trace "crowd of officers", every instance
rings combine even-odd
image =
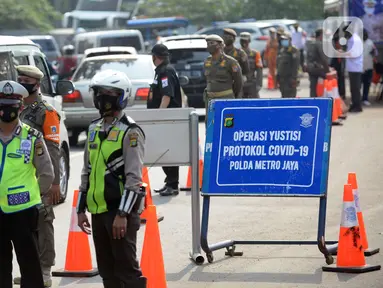
[[[0,81],[0,148],[1,152],[0,189],[0,288],[12,288],[13,282],[24,288],[36,288],[51,287],[51,269],[55,264],[54,233],[53,222],[54,218],[53,205],[60,203],[60,116],[54,108],[42,99],[39,87],[44,75],[37,67],[26,65],[17,67],[18,81]],[[146,279],[142,274],[136,255],[136,243],[145,193],[142,183],[145,146],[145,133],[132,119],[123,112],[132,97],[132,83],[124,72],[106,70],[96,74],[91,81],[90,90],[95,107],[99,110],[100,117],[90,124],[84,152],[83,166],[77,207],[78,225],[85,233],[93,235],[98,269],[105,288],[146,287]],[[259,98],[259,92],[262,86],[262,60],[259,52],[250,48],[251,35],[245,31],[239,35],[241,48],[233,46],[237,35],[233,29],[225,29],[223,38],[214,34],[206,37],[208,51],[211,55],[204,61],[204,72],[208,83],[204,94],[207,112],[211,99]],[[147,107],[151,109],[182,108],[181,86],[177,73],[169,63],[169,50],[162,44],[156,44],[152,50],[152,62],[156,66],[154,79],[149,91]],[[283,97],[296,97],[300,51],[291,44],[291,37],[286,33],[280,35],[276,62],[278,83]],[[164,187],[155,191],[164,196],[178,195],[179,167],[165,167],[166,177]],[[12,251],[14,247],[22,276],[12,279]],[[90,212],[92,219],[92,227],[85,212]]]

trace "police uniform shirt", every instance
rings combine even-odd
[[[48,150],[44,141],[42,135],[35,140],[34,155],[33,164],[36,170],[36,173],[40,189],[40,192],[43,197],[43,203],[45,199],[44,195],[45,196],[48,192],[54,179],[54,172],[52,163],[49,155]],[[0,128],[0,140],[3,143],[7,143],[11,141],[14,137],[20,137],[21,129],[21,123],[20,120],[18,124],[15,128],[12,134],[8,135],[4,135]]]
[[[144,158],[145,146],[145,138],[140,129],[136,127],[131,127],[133,128],[129,128],[128,132],[123,140],[123,151],[124,171],[126,178],[124,186],[126,190],[138,192],[142,183],[142,170]],[[81,175],[81,182],[79,190],[87,192],[89,185],[89,174],[90,176],[89,159],[88,140],[87,138],[85,145],[83,161],[83,167]],[[104,132],[110,129],[111,125],[107,125],[107,123],[103,122],[101,127],[100,132]],[[124,115],[123,111],[117,117],[119,121]],[[100,121],[104,121],[101,118]]]
[[[155,75],[153,83],[151,86],[150,90],[147,104],[147,108],[151,109],[155,109],[160,107],[161,102],[164,95],[170,97],[170,102],[167,108],[177,108],[182,107],[181,87],[179,81],[177,74],[175,70],[171,65],[164,63],[155,68]]]

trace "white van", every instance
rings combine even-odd
[[[69,81],[57,81],[57,87],[53,86],[50,75],[45,56],[37,45],[29,39],[25,37],[4,36],[0,36],[0,67],[2,68],[0,72],[0,81],[7,80],[12,80],[17,81],[17,72],[15,66],[20,65],[32,65],[37,67],[43,72],[44,76],[41,82],[41,93],[43,98],[57,110],[61,117],[60,128],[60,147],[61,151],[60,166],[60,170],[61,202],[65,201],[68,189],[68,183],[70,168],[70,157],[69,155],[70,151],[68,133],[64,123],[65,117],[62,107],[62,96],[73,92],[74,88],[73,84]]]
[[[106,31],[88,32],[77,34],[74,39],[75,52],[80,62],[85,51],[90,48],[106,47],[117,46],[130,46],[135,48],[138,53],[145,53],[145,47],[144,40],[142,34],[139,30],[110,30]]]

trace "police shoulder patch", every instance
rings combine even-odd
[[[128,134],[129,139],[129,143],[130,147],[137,147],[138,143],[138,133],[134,132],[132,132]]]
[[[43,143],[39,141],[39,143],[38,141],[35,145],[35,149],[37,156],[41,156],[44,155]]]
[[[239,71],[239,66],[235,63],[233,64],[232,65],[232,71],[236,73],[237,72]]]

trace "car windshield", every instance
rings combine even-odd
[[[119,58],[110,59],[90,60],[83,62],[83,63],[73,77],[72,81],[91,80],[94,75],[99,72],[110,69],[120,71],[125,73],[131,80],[138,79],[152,79],[154,76],[154,68],[150,58],[144,57],[146,58],[128,59],[117,59]]]
[[[52,40],[48,39],[32,39],[32,41],[40,46],[43,52],[51,52],[56,50],[55,46],[54,45]]]
[[[176,64],[180,62],[193,63],[204,62],[206,59],[210,54],[205,50],[207,49],[175,49],[170,51],[171,56],[170,59],[171,64]]]
[[[101,37],[100,43],[100,47],[106,47],[125,46],[129,46],[133,47],[138,51],[142,49],[141,44],[141,40],[139,36],[137,35],[131,35],[129,36],[125,36],[115,37],[111,36]]]

